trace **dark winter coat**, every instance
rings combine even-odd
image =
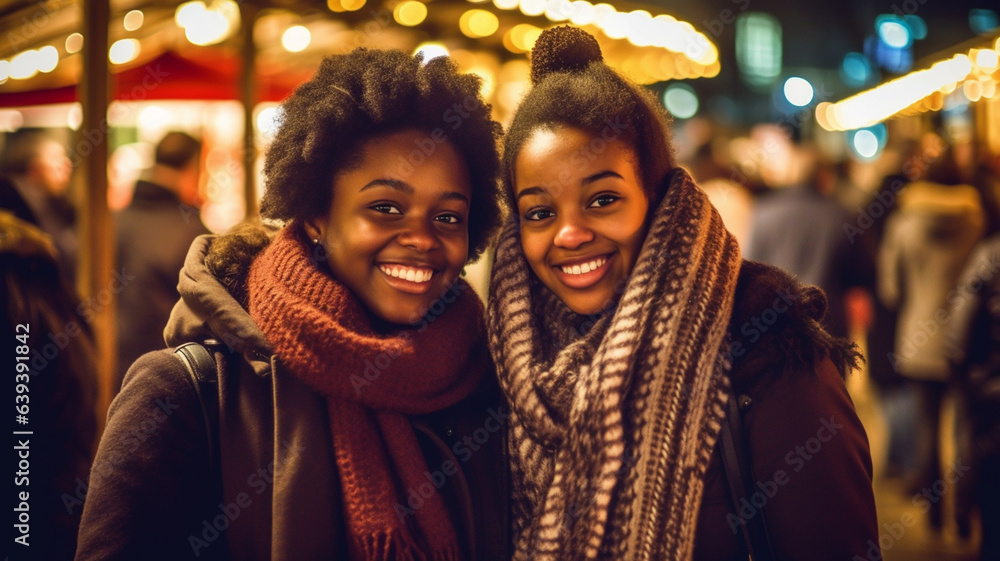
[[[0,334],[8,347],[5,377],[12,409],[9,424],[15,432],[9,436],[8,489],[10,524],[6,551],[12,560],[66,561],[73,558],[81,510],[82,487],[92,458],[97,430],[97,380],[93,339],[87,320],[90,312],[60,272],[55,244],[45,232],[5,210],[0,211]]]
[[[879,559],[878,530],[872,484],[872,464],[866,433],[855,411],[842,376],[855,359],[846,341],[834,339],[820,329],[816,320],[825,312],[825,297],[817,288],[804,286],[778,268],[745,260],[741,268],[730,326],[733,367],[731,376],[736,394],[749,396],[751,402],[742,419],[756,491],[738,511],[732,504],[718,446],[705,478],[705,489],[698,521],[694,559],[709,561],[746,559],[740,525],[763,511],[777,559],[826,560]]]
[[[168,349],[146,354],[133,365],[110,411],[107,428],[92,469],[77,559],[240,559],[345,559],[345,526],[325,399],[277,365],[268,342],[242,306],[206,268],[203,261],[215,238],[207,236],[199,238],[191,248],[179,286],[182,299],[173,312],[166,334],[168,345],[216,338],[228,352],[217,354],[219,386],[221,470],[209,470],[205,425],[197,395],[180,360]],[[506,410],[495,382],[459,404],[435,414],[412,418],[428,467],[428,486],[408,491],[406,504],[398,505],[401,517],[421,506],[421,494],[440,487],[467,559],[504,559],[506,555],[506,461],[504,453]]]
[[[201,221],[197,209],[183,205],[177,195],[165,187],[146,181],[138,181],[131,203],[116,215],[117,259],[117,270],[123,282],[118,297],[118,374],[114,384],[117,390],[127,369],[144,353],[164,347],[164,330],[171,311],[179,296],[176,288],[178,275],[183,265],[188,248],[197,236],[210,233]]]

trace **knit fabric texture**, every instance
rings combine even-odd
[[[515,560],[615,559],[636,560],[691,559],[705,473],[723,420],[728,384],[724,347],[740,263],[739,247],[706,197],[682,168],[672,172],[668,191],[652,217],[650,227],[638,260],[616,307],[597,318],[576,315],[536,279],[522,253],[517,220],[508,221],[502,233],[491,281],[487,334],[503,388],[510,405]]]
[[[436,493],[409,516],[406,489],[418,489],[428,468],[407,415],[435,412],[466,398],[482,382],[488,361],[484,338],[482,305],[472,289],[462,280],[441,297],[445,311],[413,328],[382,334],[374,328],[362,303],[315,258],[302,230],[293,223],[277,236],[252,264],[249,279],[249,313],[274,346],[277,362],[327,399],[334,451],[344,499],[344,509],[351,559],[382,560],[407,559],[459,560],[458,538],[440,496]]]

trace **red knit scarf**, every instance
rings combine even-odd
[[[407,415],[435,412],[466,398],[482,380],[486,363],[482,304],[466,282],[461,281],[440,298],[442,303],[450,302],[440,316],[431,318],[419,327],[382,335],[374,330],[362,304],[345,286],[333,278],[325,264],[316,261],[303,234],[293,224],[280,233],[253,263],[249,278],[249,313],[274,346],[278,361],[295,376],[326,397],[337,466],[342,487],[351,558],[372,560],[411,559],[455,560],[460,557],[457,536],[440,495],[436,493],[409,517],[399,506],[407,504],[406,489],[416,489],[425,479],[426,463]]]

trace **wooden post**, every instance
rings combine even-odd
[[[81,236],[78,287],[85,306],[93,314],[86,318],[95,336],[99,390],[97,412],[102,430],[107,408],[110,403],[116,368],[115,308],[120,285],[113,280],[115,253],[113,225],[107,201],[108,128],[107,116],[109,101],[110,80],[108,52],[109,0],[83,0],[81,5],[84,31],[83,70],[78,88],[83,117],[81,126],[71,147],[71,155],[78,166],[76,178],[81,182],[85,193],[82,207]]]
[[[256,80],[255,76],[256,46],[254,40],[254,26],[259,8],[248,1],[240,2],[242,39],[242,67],[240,89],[242,102],[244,110],[244,129],[243,152],[245,217],[251,217],[258,212],[256,177],[255,166],[256,154],[253,112],[257,99]]]

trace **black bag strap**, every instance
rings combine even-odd
[[[748,409],[752,401],[747,395],[736,396],[730,388],[727,409],[726,421],[722,425],[720,436],[720,448],[725,472],[735,513],[742,521],[741,530],[751,561],[773,561],[775,557],[767,528],[763,504],[759,507],[751,502],[755,487],[747,454],[747,445],[743,435],[741,410]],[[747,504],[752,504],[758,510],[748,519],[744,519],[740,513],[743,506],[741,499]]]
[[[219,445],[219,407],[218,398],[219,392],[217,380],[216,360],[206,345],[212,345],[215,340],[206,340],[204,344],[197,342],[191,342],[180,345],[174,351],[184,364],[192,382],[200,403],[205,426],[209,455],[208,454],[209,468],[214,471],[217,466],[217,460]]]

